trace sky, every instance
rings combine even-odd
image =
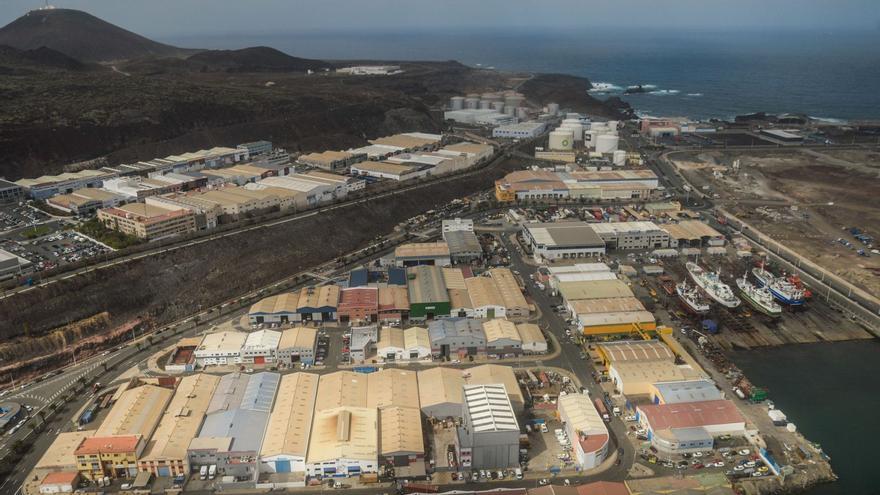
[[[536,30],[593,28],[731,30],[754,29],[806,29],[828,31],[855,30],[880,30],[880,12],[877,0],[483,0],[49,0],[54,6],[84,10],[127,29],[158,39],[205,35],[282,33],[289,32],[382,31],[404,32],[491,29],[495,30],[522,29]],[[0,0],[0,25],[4,25],[31,9],[42,5],[43,0]]]

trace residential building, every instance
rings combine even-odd
[[[443,279],[442,272],[438,266],[420,265],[407,268],[408,286],[408,294],[410,305],[409,319],[422,321],[445,317],[450,315],[450,308],[449,297]]]
[[[217,376],[202,373],[182,378],[152,437],[151,437],[138,461],[138,471],[151,473],[156,476],[169,476],[186,475],[191,472],[187,450],[191,441],[197,434],[202,423],[216,387],[220,380]]]
[[[595,257],[603,256],[605,252],[605,243],[586,222],[560,222],[558,223],[546,223],[526,224],[523,229],[523,237],[535,260],[540,261],[546,260],[551,261],[574,258]]]
[[[593,469],[599,466],[607,457],[609,446],[609,435],[606,425],[589,396],[576,393],[558,397],[557,403],[559,418],[564,423],[567,435],[572,444],[578,466],[583,470]]]
[[[319,380],[319,375],[303,373],[295,373],[282,376],[278,390],[278,395],[268,421],[265,437],[260,450],[260,471],[271,473],[301,473],[306,471],[307,457]]]
[[[171,209],[140,203],[133,203],[122,206],[98,210],[98,219],[105,227],[122,232],[122,233],[150,241],[189,233],[196,231],[195,215],[190,211],[182,209]]]
[[[345,323],[374,323],[378,321],[379,307],[379,289],[376,287],[356,287],[341,289],[338,309],[338,314],[340,322]]]
[[[194,353],[198,366],[237,364],[241,363],[241,350],[247,339],[248,334],[241,332],[224,331],[205,335],[201,343]]]
[[[397,266],[404,267],[408,267],[420,265],[426,265],[445,266],[450,264],[450,249],[447,243],[443,242],[427,242],[425,243],[409,243],[400,245],[395,248],[395,258]]]
[[[78,473],[85,478],[93,481],[106,476],[113,479],[122,478],[134,478],[138,470],[138,459],[144,450],[145,442],[144,437],[140,435],[119,435],[117,436],[94,436],[83,439],[74,452]]]
[[[515,324],[511,321],[503,319],[494,319],[483,322],[483,329],[486,336],[486,350],[487,354],[492,354],[504,357],[508,355],[518,355],[522,353],[522,342]]]
[[[241,348],[240,358],[242,363],[264,364],[275,362],[276,355],[278,347],[282,334],[280,331],[268,330],[260,330],[247,334],[247,338]]]
[[[293,364],[299,362],[307,364],[314,364],[317,339],[317,329],[312,327],[305,327],[300,326],[287,329],[281,331],[281,336],[277,350],[277,362],[287,364]]]
[[[515,414],[504,385],[499,384],[489,385],[465,385],[463,389],[464,403],[462,409],[462,424],[458,428],[459,458],[463,469],[487,469],[519,467],[519,439],[520,431]]]
[[[431,343],[432,354],[437,358],[456,358],[460,359],[486,352],[486,339],[481,320],[461,318],[449,318],[433,321],[428,324],[428,330]]]
[[[296,293],[284,293],[273,296],[267,297],[252,305],[248,313],[249,320],[251,325],[270,324],[284,324],[301,320],[297,311],[299,304],[299,292]]]

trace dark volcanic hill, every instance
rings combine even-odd
[[[31,11],[0,29],[0,45],[6,45],[23,50],[31,50],[45,47],[55,50],[75,59],[88,62],[103,62],[137,58],[147,56],[180,56],[194,52],[159,43],[121,28],[82,11],[67,9],[48,9]]]
[[[228,72],[304,72],[308,70],[319,70],[332,67],[332,64],[323,61],[293,57],[273,48],[262,46],[233,50],[207,50],[190,56],[187,60],[193,67],[210,71],[222,70]]]
[[[99,67],[100,66],[86,64],[64,54],[46,47],[42,47],[32,50],[21,50],[10,46],[0,45],[0,73],[9,74],[25,71],[47,69],[59,69],[73,71],[81,71]]]

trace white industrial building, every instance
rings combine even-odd
[[[473,109],[452,110],[444,112],[444,120],[450,120],[461,123],[494,126],[507,125],[516,123],[516,116],[501,113],[493,109]]]
[[[259,330],[248,334],[244,344],[241,349],[241,362],[245,363],[262,364],[274,362],[276,359],[276,354],[279,343],[281,339],[282,333],[278,331],[268,330]]]
[[[572,444],[578,466],[584,470],[592,469],[600,465],[605,459],[608,453],[609,441],[609,435],[606,425],[589,396],[584,394],[568,394],[558,398],[557,404],[560,420],[564,422],[567,435]]]
[[[528,224],[524,226],[523,233],[524,238],[532,251],[533,256],[537,261],[546,260],[553,260],[601,256],[605,254],[605,243],[587,222],[563,222],[561,223],[546,223]]]
[[[264,440],[260,452],[260,473],[301,473],[306,471],[306,460],[311,431],[311,427],[319,380],[319,375],[300,373],[295,373],[282,376],[278,389],[277,397],[269,419]]]
[[[459,457],[462,468],[475,469],[484,469],[505,468],[519,466],[519,439],[520,431],[516,417],[505,387],[501,383],[487,385],[467,385],[463,387],[464,402],[462,409],[462,422],[458,429]]]
[[[474,223],[472,219],[455,218],[450,220],[442,220],[442,232],[445,241],[445,234],[449,232],[463,231],[468,232],[474,232]]]
[[[201,366],[236,364],[241,363],[241,349],[247,339],[247,334],[242,332],[236,332],[224,331],[205,335],[201,342],[194,352],[194,354],[197,364]]]
[[[519,122],[521,123],[500,126],[493,129],[493,138],[500,138],[525,139],[537,137],[543,133],[546,127],[545,123],[539,122]]]
[[[605,243],[607,248],[613,250],[637,250],[666,248],[670,246],[670,234],[652,222],[641,221],[633,222],[615,222],[590,224],[591,227]]]

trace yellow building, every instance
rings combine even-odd
[[[138,458],[142,454],[145,444],[144,438],[140,435],[119,435],[117,436],[96,436],[83,439],[74,452],[78,472],[84,477],[91,480],[106,476],[113,478],[134,478],[137,474],[137,466]]]
[[[98,220],[108,228],[143,239],[151,240],[183,234],[196,231],[195,214],[190,210],[168,208],[142,203],[132,203],[122,206],[98,210]]]

